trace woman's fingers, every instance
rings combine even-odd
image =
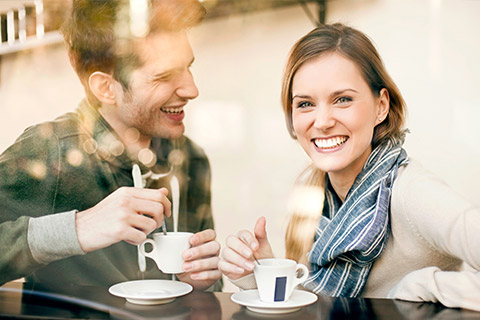
[[[224,260],[241,268],[246,270],[251,271],[254,269],[254,263],[250,259],[246,258],[230,248],[225,248],[222,255],[223,260]]]
[[[231,274],[242,275],[245,271],[244,269],[234,264],[232,264],[224,260],[220,260],[218,264],[218,267],[222,273],[228,276]]]
[[[250,248],[254,251],[258,249],[259,245],[259,244],[256,238],[251,232],[245,230],[241,230],[243,231],[238,232],[237,236],[243,243],[247,244],[249,248]]]
[[[253,252],[252,250],[246,242],[239,239],[239,237],[232,235],[231,235],[227,237],[226,242],[226,247],[231,249],[241,255],[247,259],[248,259],[252,256]]]

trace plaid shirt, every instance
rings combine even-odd
[[[132,173],[133,160],[127,155],[122,144],[113,130],[95,109],[83,100],[76,112],[68,113],[54,120],[28,128],[0,157],[0,247],[2,251],[0,258],[0,270],[4,279],[12,279],[27,276],[27,281],[41,284],[47,287],[53,287],[57,284],[65,285],[91,285],[106,286],[123,281],[139,279],[140,275],[137,260],[137,247],[122,241],[111,246],[97,251],[56,261],[46,265],[39,265],[31,256],[26,238],[28,218],[77,209],[81,211],[92,207],[118,188],[124,186],[133,186]],[[149,167],[141,166],[142,173],[148,172],[161,173],[169,171],[169,158],[176,164],[173,172],[180,182],[180,198],[178,231],[196,232],[214,227],[211,211],[211,174],[209,162],[203,150],[186,137],[174,141],[156,138],[152,139],[151,148],[153,161]],[[148,259],[144,278],[167,279],[171,277],[160,272],[152,260]],[[148,182],[146,187],[153,188],[166,187],[170,189],[167,178]],[[168,230],[173,230],[172,216],[166,220]]]

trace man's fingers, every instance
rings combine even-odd
[[[157,223],[157,229],[161,225],[164,218],[165,209],[164,204],[148,200],[145,200],[137,198],[131,198],[127,201],[129,201],[127,209],[130,209],[138,215],[147,215]]]
[[[163,214],[169,217],[171,214],[171,204],[167,197],[169,191],[165,188],[157,189],[146,189],[130,187],[123,187],[116,190],[111,196],[116,198],[115,201],[125,201],[131,197],[154,202],[161,203],[164,208]]]
[[[133,214],[129,216],[128,220],[128,224],[135,229],[139,230],[145,234],[145,235],[149,234],[159,227],[157,221],[153,219],[146,216],[135,214]]]
[[[184,251],[182,255],[185,261],[190,261],[198,259],[209,256],[218,256],[220,251],[220,244],[216,241],[210,241],[199,246],[193,247]]]
[[[209,271],[204,271],[196,273],[192,273],[190,277],[194,280],[217,280],[221,278],[221,274],[220,270],[207,270]]]
[[[211,257],[209,258],[186,262],[183,265],[183,270],[186,272],[198,272],[206,270],[216,270],[218,266],[219,258],[215,256],[216,257]]]
[[[196,246],[215,240],[216,236],[216,234],[214,230],[210,229],[206,229],[193,235],[190,239],[190,243],[192,246]]]
[[[122,239],[128,243],[136,245],[142,243],[146,238],[146,234],[140,230],[134,229],[135,228],[131,228],[125,232],[124,235],[124,239]]]

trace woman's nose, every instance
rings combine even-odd
[[[322,130],[326,130],[334,126],[336,122],[331,109],[327,107],[323,106],[319,106],[316,111],[315,118],[314,127]]]

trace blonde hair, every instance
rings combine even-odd
[[[404,124],[406,116],[406,105],[399,90],[388,73],[375,47],[365,34],[355,29],[336,22],[335,24],[319,26],[297,41],[290,52],[285,69],[282,83],[281,100],[288,130],[293,139],[297,138],[293,127],[292,114],[292,87],[293,79],[298,69],[307,61],[327,53],[338,53],[354,62],[358,67],[373,94],[378,97],[381,89],[385,88],[388,92],[390,100],[390,108],[386,119],[375,127],[372,142],[373,148],[388,138],[398,138],[404,134]],[[323,207],[319,208],[314,214],[307,215],[296,206],[292,213],[287,227],[285,239],[287,258],[305,262],[306,254],[310,249],[313,243],[315,232]],[[296,186],[308,186],[316,188],[323,196],[324,188],[325,172],[313,167],[304,172],[301,176],[308,172],[308,177],[297,181]]]

